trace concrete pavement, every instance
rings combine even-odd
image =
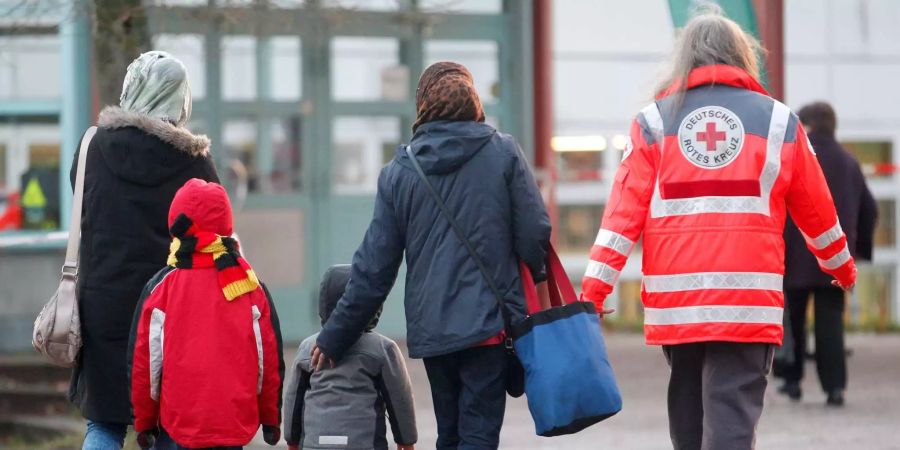
[[[859,335],[848,335],[848,345],[854,352],[849,361],[849,386],[846,408],[832,409],[824,407],[825,397],[818,385],[814,365],[809,365],[804,386],[804,400],[794,404],[775,392],[776,382],[771,382],[767,391],[766,406],[758,431],[758,450],[794,450],[801,449],[834,450],[854,449],[877,450],[900,449],[900,410],[900,335]],[[625,333],[607,333],[607,342],[624,401],[624,409],[619,415],[573,436],[550,438],[536,437],[525,399],[509,400],[500,448],[518,450],[541,449],[607,449],[652,450],[672,448],[668,437],[666,410],[666,388],[668,369],[659,348],[644,346],[641,335]],[[432,411],[432,404],[423,364],[418,360],[410,360],[409,367],[414,383],[420,432],[419,449],[433,449],[436,436],[436,427]],[[251,449],[273,448],[264,445],[259,436]],[[286,357],[292,360],[294,355],[292,350]]]

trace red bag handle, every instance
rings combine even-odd
[[[579,301],[569,278],[555,249],[551,245],[547,256],[548,288],[550,299],[551,307],[557,307]],[[536,285],[532,276],[530,270],[521,260],[519,264],[528,313],[533,314],[543,310],[538,294]]]

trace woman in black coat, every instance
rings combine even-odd
[[[219,181],[209,152],[210,142],[206,136],[193,134],[183,127],[190,115],[191,100],[186,71],[182,63],[164,52],[148,52],[129,65],[119,107],[109,106],[100,113],[97,132],[90,145],[86,165],[78,284],[83,337],[83,347],[71,381],[69,397],[89,422],[83,449],[122,448],[127,427],[131,422],[126,352],[133,312],[145,284],[166,262],[170,240],[167,224],[168,209],[176,191],[190,178]],[[74,185],[77,164],[73,163],[71,177]]]

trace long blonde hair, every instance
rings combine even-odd
[[[655,92],[658,96],[677,82],[678,93],[683,93],[686,87],[686,82],[691,70],[703,66],[719,64],[734,66],[744,70],[758,81],[760,75],[759,58],[763,48],[754,37],[747,33],[735,22],[724,16],[720,7],[712,4],[705,6],[691,19],[680,33],[676,42],[668,73],[658,85]]]

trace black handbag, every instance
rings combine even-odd
[[[521,397],[525,392],[525,370],[515,352],[510,331],[510,320],[504,306],[504,298],[492,279],[483,263],[458,223],[428,179],[416,158],[410,146],[406,146],[406,152],[420,178],[435,201],[441,212],[448,221],[457,236],[466,248],[496,299],[505,324],[506,336],[504,343],[506,351],[506,393],[515,398]]]

